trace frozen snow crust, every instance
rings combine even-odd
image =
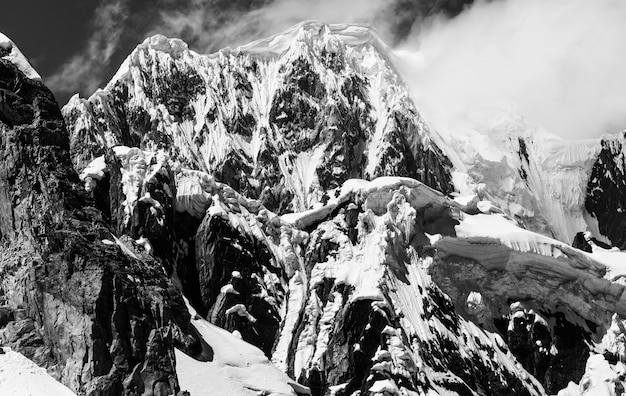
[[[598,142],[567,142],[509,119],[481,135],[440,136],[427,127],[394,69],[390,53],[368,28],[307,22],[269,39],[210,55],[195,54],[180,40],[156,36],[148,39],[131,54],[110,83],[87,100],[75,96],[63,110],[70,131],[74,163],[89,192],[108,195],[112,227],[138,247],[164,261],[198,313],[194,323],[219,358],[204,363],[177,352],[180,385],[200,392],[218,382],[230,394],[270,393],[373,394],[557,394],[589,394],[602,387],[616,395],[624,369],[624,288],[620,252],[598,248],[587,254],[567,245],[580,230],[602,239],[604,225],[585,209],[588,185],[602,145]],[[246,353],[232,357],[216,340]],[[620,170],[619,153],[615,154],[615,176]],[[268,373],[262,382],[258,372]]]
[[[39,367],[33,362],[25,357],[21,354],[10,349],[5,346],[0,354],[0,394],[10,396],[75,396],[74,392],[50,376],[45,369]]]

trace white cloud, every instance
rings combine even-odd
[[[419,105],[437,128],[458,128],[473,122],[482,123],[498,116],[504,106],[514,105],[519,113],[531,123],[543,126],[553,133],[569,139],[598,136],[626,128],[626,23],[626,2],[619,0],[506,0],[477,4],[453,20],[436,21],[403,46],[398,52],[404,77],[408,80]]]

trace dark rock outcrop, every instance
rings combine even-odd
[[[576,234],[572,243],[572,247],[589,253],[593,252],[592,245],[593,244],[603,249],[607,249],[607,250],[612,248],[612,246],[582,232]]]
[[[2,342],[45,366],[74,391],[94,395],[115,395],[130,393],[163,395],[178,391],[173,352],[174,345],[192,355],[199,351],[199,341],[191,327],[188,314],[180,292],[175,289],[158,262],[126,245],[122,249],[103,221],[103,215],[86,195],[70,160],[68,136],[61,113],[51,93],[42,83],[28,79],[10,62],[0,58],[0,82],[2,86],[0,114],[0,232],[3,247],[0,254],[0,266],[5,304],[13,313],[5,316],[0,333]],[[19,89],[10,89],[14,81]]]
[[[602,148],[593,166],[587,186],[587,195],[585,201],[585,209],[597,219],[600,233],[608,237],[613,245],[623,250],[626,249],[626,171],[624,164],[624,141],[626,141],[626,131],[619,135],[603,138],[601,142]]]

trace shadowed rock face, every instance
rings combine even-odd
[[[593,166],[587,187],[587,196],[585,202],[585,209],[597,219],[600,233],[608,237],[613,245],[621,249],[626,249],[626,192],[626,171],[624,160],[624,142],[626,138],[626,131],[620,135],[604,138],[601,143],[602,148]]]
[[[54,375],[76,392],[103,395],[118,395],[128,391],[146,394],[167,394],[178,391],[173,354],[174,345],[192,354],[200,347],[197,338],[190,330],[189,318],[182,297],[165,275],[160,264],[129,244],[126,255],[117,245],[102,242],[114,238],[104,225],[102,214],[86,196],[70,161],[68,137],[60,111],[50,91],[40,83],[28,79],[11,63],[0,59],[0,232],[3,244],[0,255],[0,269],[5,310],[11,311],[0,327],[0,342],[15,349],[52,371]]]
[[[574,239],[572,243],[572,247],[590,253],[593,251],[592,244],[598,246],[603,249],[611,249],[612,246],[592,237],[591,235],[587,235],[582,232],[576,234]]]

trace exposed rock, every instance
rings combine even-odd
[[[626,132],[622,132],[620,135],[603,138],[601,142],[602,148],[594,164],[587,186],[587,196],[585,202],[585,207],[588,212],[597,219],[600,233],[608,237],[613,245],[621,249],[626,249],[626,236],[624,232],[626,224],[626,171],[624,159],[624,142],[626,138]]]
[[[167,354],[150,352],[155,348],[165,348],[173,357],[173,344],[195,355],[197,339],[191,328],[180,293],[174,289],[159,263],[124,252],[129,250],[102,242],[114,238],[103,223],[101,214],[87,198],[70,161],[68,139],[61,114],[52,95],[40,82],[26,78],[13,64],[0,59],[0,81],[4,83],[3,97],[10,97],[9,106],[0,109],[1,150],[0,165],[0,230],[3,246],[0,262],[5,303],[15,312],[22,312],[0,330],[5,343],[49,368],[61,381],[76,392],[101,395],[136,391],[163,395],[153,388],[153,381],[165,381],[171,391],[178,391],[173,359],[165,359]],[[7,82],[17,82],[18,89],[8,89]]]

